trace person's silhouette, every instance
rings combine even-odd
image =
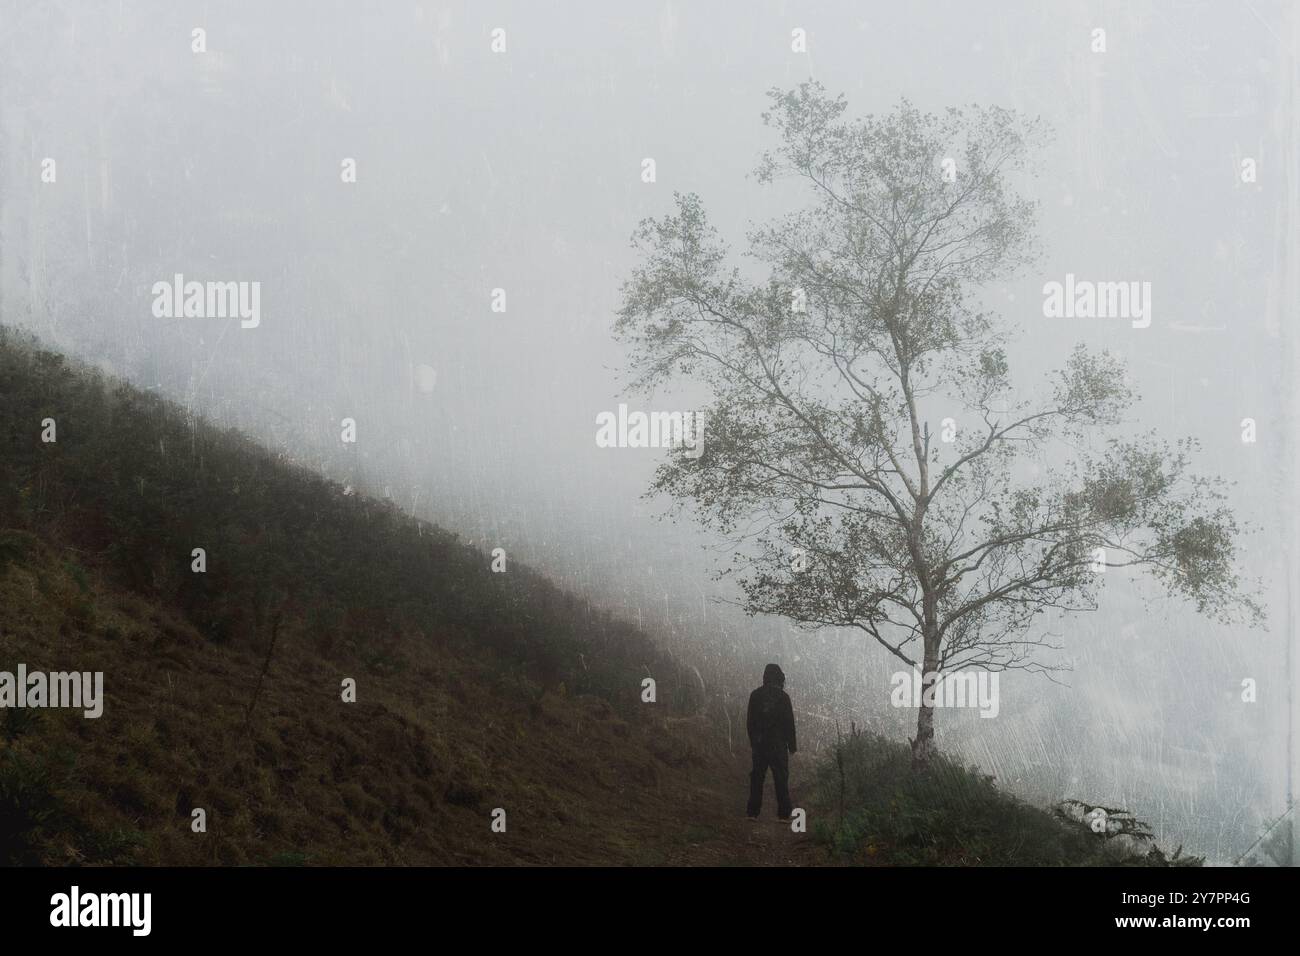
[[[784,689],[785,676],[777,664],[768,664],[764,670],[763,685],[750,694],[747,712],[747,727],[753,760],[750,778],[750,791],[747,813],[751,819],[757,819],[761,809],[766,773],[771,768],[776,795],[778,818],[784,820],[790,817],[791,803],[788,787],[788,755],[797,751],[792,704]]]

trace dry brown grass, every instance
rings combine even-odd
[[[137,595],[113,589],[52,548],[34,542],[26,559],[0,573],[0,666],[10,670],[20,661],[31,670],[103,670],[105,713],[95,721],[75,712],[46,710],[11,742],[0,742],[0,764],[19,756],[45,765],[58,812],[31,836],[24,855],[4,862],[171,865],[642,864],[685,862],[746,862],[750,850],[733,846],[744,778],[703,721],[667,720],[655,706],[643,706],[624,719],[603,699],[511,684],[490,654],[469,653],[439,641],[399,640],[371,666],[342,652],[324,656],[299,621],[285,621],[250,724],[243,720],[265,656],[263,647],[208,642],[186,622]],[[345,676],[357,679],[358,702],[342,703],[339,684]],[[492,834],[489,815],[498,806],[507,811],[507,833]],[[207,811],[207,833],[191,832],[191,809]]]

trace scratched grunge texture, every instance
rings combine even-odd
[[[1036,666],[1002,670],[994,706],[934,707],[934,745],[950,764],[1034,811],[1126,810],[1149,826],[1152,844],[1212,865],[1292,865],[1296,775],[1297,255],[1300,254],[1300,12],[1290,3],[0,3],[0,672],[103,672],[104,712],[19,706],[0,680],[0,793],[16,795],[0,831],[0,863],[1015,862],[1019,851],[996,836],[998,812],[981,820],[980,851],[928,822],[925,792],[916,806],[839,805],[836,748],[849,747],[865,794],[890,766],[903,775],[919,728],[910,667],[852,620],[801,627],[785,612],[747,614],[744,578],[763,527],[753,515],[720,530],[704,513],[726,505],[682,490],[655,492],[656,471],[744,447],[719,417],[702,419],[703,458],[677,459],[671,429],[640,442],[635,415],[705,410],[726,376],[704,364],[639,388],[636,335],[620,334],[619,313],[655,310],[704,290],[702,251],[636,285],[655,255],[637,226],[696,208],[729,249],[718,272],[774,296],[775,343],[790,325],[831,315],[860,331],[883,315],[818,273],[826,243],[847,243],[859,264],[890,254],[879,223],[818,213],[801,233],[781,217],[817,208],[817,188],[798,176],[754,175],[781,147],[780,121],[817,129],[816,103],[844,97],[843,122],[993,106],[1041,125],[1007,183],[1025,203],[994,243],[1031,226],[1035,257],[961,280],[964,307],[1005,328],[1006,399],[1029,397],[1081,345],[1110,365],[1088,388],[1129,387],[1136,395],[1113,430],[1150,447],[1191,437],[1190,471],[1223,480],[1235,535],[1221,540],[1198,524],[1180,543],[1254,591],[1259,618],[1219,619],[1114,556],[1096,585],[1095,611],[1046,606],[1026,624]],[[767,784],[762,820],[745,822],[747,696],[778,661],[800,735],[789,778],[806,827],[791,834]],[[930,162],[901,140],[837,140],[843,148],[889,154],[863,182],[960,191],[977,175],[969,154],[935,152]],[[945,403],[941,379],[918,413],[937,468],[988,424]],[[1076,451],[1065,431],[1014,466],[1017,479],[1054,473]],[[751,252],[750,231],[811,253],[793,273]],[[802,572],[838,588],[869,535]],[[886,631],[919,662],[924,627]],[[778,373],[815,391],[790,347]],[[884,426],[910,457],[907,415]],[[892,556],[909,582],[906,533]]]

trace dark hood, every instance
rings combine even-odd
[[[785,680],[785,676],[780,667],[773,663],[769,663],[765,668],[763,675],[763,685],[773,684],[779,687],[783,687]]]

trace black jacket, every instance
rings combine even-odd
[[[791,701],[783,689],[784,675],[777,665],[769,664],[765,670],[763,686],[753,691],[749,698],[747,713],[747,729],[752,749],[785,748],[792,754],[797,751],[794,719]]]

